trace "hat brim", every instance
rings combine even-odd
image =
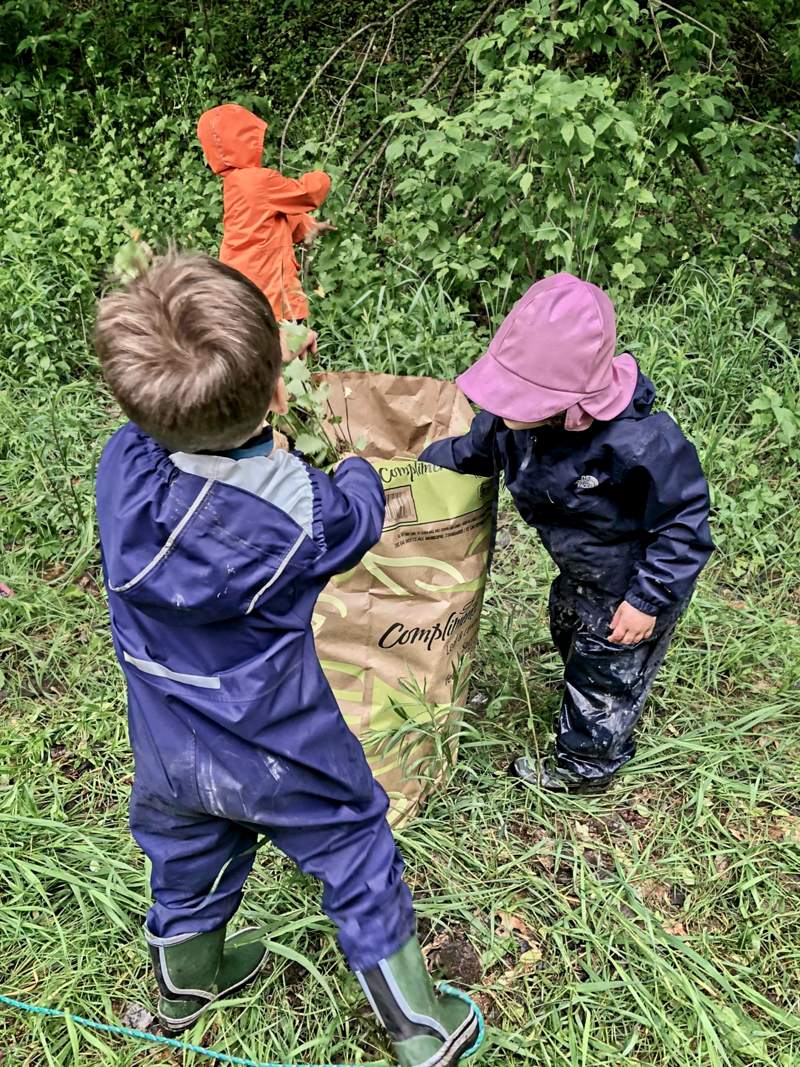
[[[554,390],[524,380],[495,359],[491,351],[487,351],[476,363],[456,379],[457,385],[469,399],[483,409],[501,418],[519,422],[537,422],[551,418],[579,404],[592,418],[607,421],[622,413],[631,401],[638,378],[638,367],[634,358],[626,352],[612,360],[612,374],[610,384],[593,394]]]

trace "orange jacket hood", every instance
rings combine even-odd
[[[268,124],[238,104],[224,104],[203,112],[198,122],[197,132],[207,163],[217,175],[232,169],[260,167],[262,163],[263,143]]]

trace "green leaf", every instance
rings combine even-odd
[[[617,261],[612,265],[612,274],[621,282],[625,282],[634,272],[634,268],[632,264],[628,263],[624,263]]]
[[[623,118],[616,122],[616,129],[618,134],[623,141],[632,144],[638,140],[638,132],[633,121],[627,118]]]
[[[527,197],[529,191],[533,181],[533,173],[527,170],[520,178],[520,186],[523,196]]]
[[[507,112],[499,112],[492,116],[489,125],[491,129],[510,128],[513,124],[513,116]]]
[[[580,141],[588,148],[593,148],[595,141],[595,135],[591,128],[585,124],[580,124],[577,128],[577,134]]]
[[[307,383],[311,378],[311,373],[305,361],[297,359],[283,366],[283,378],[287,386],[299,383]]]
[[[562,125],[560,132],[562,137],[567,145],[571,144],[575,131],[575,125],[571,122],[567,122]]]
[[[773,411],[783,440],[788,443],[796,436],[800,427],[800,422],[791,410],[784,407],[778,407]]]
[[[392,163],[403,155],[405,151],[405,138],[401,137],[392,140],[386,148],[385,156],[387,163]]]
[[[286,322],[282,322],[280,325],[281,332],[285,338],[288,349],[292,356],[297,356],[303,349],[307,343],[310,331],[305,325]]]
[[[297,435],[295,442],[295,446],[297,450],[307,455],[316,456],[324,455],[328,450],[330,445],[327,439],[315,434],[305,432]]]

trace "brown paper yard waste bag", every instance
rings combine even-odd
[[[386,517],[381,540],[352,571],[334,578],[320,596],[313,623],[319,657],[347,723],[363,744],[375,774],[390,796],[394,825],[413,813],[455,755],[454,731],[458,724],[457,703],[463,699],[480,618],[492,532],[493,480],[461,475],[419,462],[415,458],[431,440],[467,431],[473,415],[468,403],[453,384],[430,379],[350,372],[321,376],[330,384],[330,409],[343,420],[338,429],[351,441],[367,442],[361,452],[379,472],[386,495]]]

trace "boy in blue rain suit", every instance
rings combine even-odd
[[[98,518],[114,645],[127,682],[129,728],[136,766],[130,811],[131,832],[152,863],[153,898],[145,929],[160,992],[159,1016],[174,1031],[190,1025],[211,1003],[247,985],[266,964],[267,949],[244,931],[227,934],[261,834],[323,883],[323,909],[338,927],[340,945],[404,1066],[454,1064],[477,1047],[482,1031],[478,1009],[461,993],[431,986],[416,939],[412,901],[386,817],[388,802],[340,713],[317,659],[310,622],[317,597],[331,575],[351,569],[380,536],[385,506],[380,480],[366,461],[348,457],[332,477],[310,467],[297,455],[274,447],[265,412],[286,410],[278,329],[264,294],[239,272],[205,256],[171,255],[100,302],[94,339],[105,379],[130,421],[114,434],[103,451],[97,475]]]

